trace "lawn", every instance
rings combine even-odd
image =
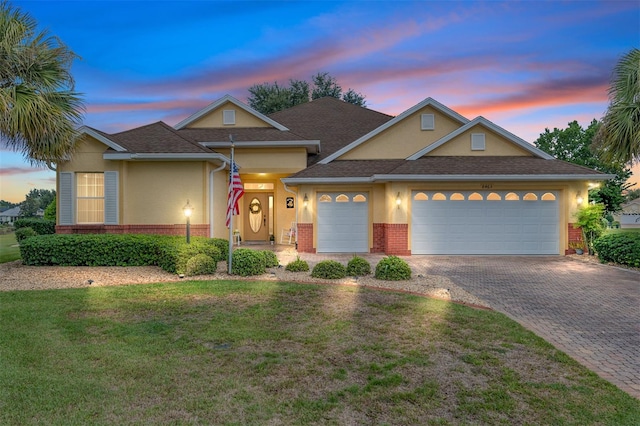
[[[189,281],[178,283],[45,291],[0,292],[0,424],[389,424],[475,424],[632,425],[640,418],[640,402],[600,378],[502,314],[417,296],[346,286],[234,281]]]
[[[16,260],[20,259],[20,252],[15,237],[15,233],[9,233],[0,235],[0,263],[10,262]]]

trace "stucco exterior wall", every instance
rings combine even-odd
[[[240,148],[236,147],[234,150],[234,161],[238,164],[241,174],[266,173],[283,174],[291,174],[299,171],[307,167],[307,153],[305,148]],[[216,149],[216,151],[230,158],[230,149]]]
[[[120,171],[120,161],[103,160],[103,154],[109,148],[105,145],[89,136],[83,136],[78,146],[77,150],[73,155],[71,160],[67,162],[62,162],[58,164],[58,172],[93,172],[116,171]]]
[[[481,125],[477,124],[470,129],[466,131],[439,147],[430,152],[428,156],[462,156],[466,155],[471,156],[532,156],[532,154],[517,146],[500,135]],[[485,133],[485,150],[471,150],[471,133]]]
[[[267,127],[272,127],[271,125],[253,115],[238,107],[234,104],[230,102],[225,103],[209,113],[188,125],[187,128],[228,128]],[[235,110],[236,121],[235,124],[229,125],[223,124],[223,110]]]
[[[395,125],[372,138],[365,143],[339,157],[343,160],[378,159],[382,158],[395,159],[403,159],[415,153],[421,149],[433,143],[461,126],[459,122],[451,119],[430,106],[428,106],[403,119]],[[435,130],[421,130],[421,114],[434,114],[435,124]]]

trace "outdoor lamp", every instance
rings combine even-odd
[[[397,207],[399,210],[401,203],[400,192],[398,192],[397,195],[396,201]]]
[[[579,191],[576,196],[576,201],[578,205],[582,205],[583,201],[583,197],[581,196],[581,192]]]
[[[190,205],[189,200],[187,200],[187,204],[183,207],[183,211],[186,218],[186,241],[189,245],[190,241],[190,219],[193,209],[194,208]]]
[[[304,207],[307,207],[308,203],[308,198],[307,193],[304,194],[303,203]]]

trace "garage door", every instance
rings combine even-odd
[[[484,191],[480,192],[448,191],[413,191],[412,196],[412,254],[559,254],[559,221],[558,194],[554,192],[540,191]]]
[[[317,252],[324,252],[339,253],[368,252],[368,193],[318,193],[317,221],[318,225],[317,238]]]

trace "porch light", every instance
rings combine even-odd
[[[190,218],[192,214],[193,208],[194,207],[190,205],[189,200],[187,200],[187,204],[183,207],[183,212],[186,218],[186,240],[187,244],[190,244]]]
[[[399,191],[397,194],[396,200],[397,208],[399,209],[401,204],[401,200],[400,193]]]
[[[306,192],[303,199],[303,204],[305,208],[307,207],[308,203],[308,197]]]
[[[576,201],[578,205],[582,205],[583,201],[584,201],[582,196],[580,190],[576,195]]]

